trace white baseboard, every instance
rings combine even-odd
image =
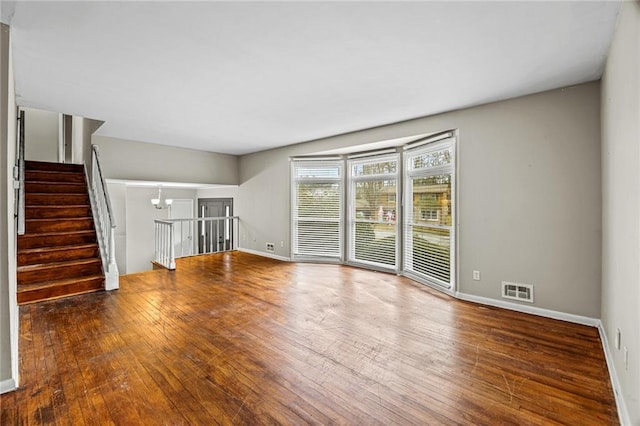
[[[624,426],[631,425],[629,414],[622,393],[616,370],[613,362],[613,358],[609,348],[607,336],[602,323],[600,319],[582,316],[531,306],[523,305],[511,302],[499,300],[459,292],[454,295],[459,299],[474,302],[485,305],[493,306],[511,310],[540,316],[594,327],[598,329],[609,373],[610,380],[613,390],[620,422]]]
[[[620,384],[613,360],[613,356],[609,347],[607,335],[602,323],[599,319],[597,327],[600,335],[603,348],[608,369],[616,403],[620,424],[624,426],[631,425],[631,421],[622,392]]]
[[[0,394],[6,393],[14,390],[17,388],[14,379],[12,378],[13,379],[9,379],[1,381],[0,382]]]
[[[571,314],[542,308],[489,298],[458,292],[454,295],[459,299],[502,308],[515,311],[531,314],[554,319],[585,325],[594,327],[598,327],[600,320],[595,318]]]
[[[236,250],[243,252],[251,254],[260,256],[274,259],[282,261],[289,262],[291,261],[291,259],[286,257],[270,253],[263,252],[245,248],[239,248]]]

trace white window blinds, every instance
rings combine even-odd
[[[398,154],[392,154],[352,160],[348,161],[349,178],[348,241],[348,261],[362,263],[384,268],[391,268],[395,270],[397,265],[397,251],[398,175]]]
[[[412,149],[405,150],[404,247],[404,271],[450,289],[453,283],[455,243],[454,233],[455,165],[453,138],[449,138]]]
[[[299,258],[335,258],[340,259],[342,255],[343,203],[343,160],[292,160],[292,210],[293,256]]]

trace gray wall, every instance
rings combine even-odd
[[[8,390],[17,384],[17,335],[12,335],[12,322],[17,320],[17,313],[15,297],[15,261],[16,251],[15,247],[14,196],[12,188],[12,168],[15,163],[15,132],[16,120],[14,87],[10,56],[10,33],[8,25],[0,24],[0,245],[0,325],[0,391]]]
[[[112,179],[171,182],[186,183],[221,184],[238,184],[238,162],[236,156],[179,148],[147,143],[97,136],[93,136],[93,143],[99,146],[105,177]]]
[[[640,4],[636,2],[623,2],[602,82],[602,178],[603,200],[602,319],[607,335],[617,374],[631,419],[631,424],[640,425],[640,212]],[[624,367],[624,351],[614,348],[614,340],[618,327],[622,334],[621,344],[629,350],[629,368]]]
[[[25,159],[29,160],[51,162],[58,162],[58,143],[59,113],[29,108],[21,108],[25,113]]]
[[[244,156],[240,158],[240,185],[236,206],[241,218],[241,247],[265,252],[265,242],[276,242],[276,254],[290,257],[290,212],[289,157],[402,137],[459,128],[458,152],[460,167],[458,173],[459,205],[459,291],[500,300],[500,282],[504,280],[535,284],[535,306],[595,318],[600,318],[601,236],[600,128],[599,83],[595,82],[463,110]],[[482,281],[472,281],[472,270],[481,270]]]

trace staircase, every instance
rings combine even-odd
[[[104,289],[104,277],[92,214],[84,171],[84,166],[80,165],[25,161],[25,235],[18,235],[17,272],[18,291],[17,298],[19,304],[29,303],[96,291]]]

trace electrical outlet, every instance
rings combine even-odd
[[[273,243],[266,243],[266,251],[269,252],[274,252],[275,250],[275,244]]]
[[[480,271],[476,270],[474,270],[473,273],[473,280],[480,281],[481,277],[480,276]]]
[[[629,361],[628,353],[628,349],[625,345],[624,350],[624,360],[625,370],[628,370],[628,359]]]
[[[620,350],[621,346],[621,331],[619,328],[616,330],[615,341],[615,348],[618,350]]]

